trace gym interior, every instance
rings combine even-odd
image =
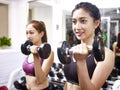
[[[62,88],[66,80],[64,76],[64,74],[62,70],[63,64],[61,64],[57,55],[57,47],[60,41],[68,41],[72,44],[74,42],[75,38],[72,32],[71,11],[75,4],[79,2],[80,0],[31,0],[0,0],[0,37],[6,37],[11,40],[10,41],[11,44],[8,46],[0,46],[0,75],[0,86],[6,86],[11,90],[19,90],[15,88],[13,84],[15,79],[20,79],[24,74],[21,69],[22,64],[24,59],[27,55],[22,54],[20,48],[21,44],[26,41],[26,33],[25,29],[27,22],[34,19],[37,20],[41,20],[45,22],[46,24],[47,33],[48,37],[48,41],[51,45],[51,46],[55,53],[54,62],[53,66],[52,67],[53,72],[49,75],[49,79],[52,84],[56,86],[54,87],[59,87],[59,88],[55,90],[63,90]],[[117,33],[120,32],[120,2],[118,1],[112,0],[100,1],[96,0],[92,0],[89,2],[95,3],[99,7],[101,15],[101,27],[104,33],[106,33],[107,37],[105,37],[105,46],[111,49],[112,51],[112,45],[116,40]],[[113,70],[110,76],[103,87],[101,87],[101,90],[112,90],[112,87],[115,81],[120,79],[120,77],[117,73],[117,71],[114,67]],[[53,75],[52,73],[58,73],[60,74]],[[85,1],[83,0],[82,0],[80,1]],[[86,1],[90,1],[88,0],[86,0]]]

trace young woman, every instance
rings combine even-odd
[[[30,48],[31,53],[26,59],[23,64],[23,70],[25,71],[26,75],[26,81],[27,89],[30,90],[49,90],[49,85],[48,81],[47,77],[48,79],[48,74],[51,67],[53,63],[54,58],[54,54],[53,51],[51,51],[50,56],[45,60],[44,60],[39,56],[38,51],[39,50],[37,50],[40,45],[45,42],[47,42],[47,38],[46,29],[44,22],[40,21],[32,20],[26,27],[26,33],[27,39],[31,41],[33,44]]]
[[[117,38],[116,42],[113,43],[113,50],[115,54],[115,66],[118,70],[119,72],[118,73],[120,76],[120,34],[119,32]]]
[[[92,53],[89,54],[88,45],[91,46],[92,46],[94,36],[101,32],[100,27],[100,13],[98,8],[94,5],[88,2],[81,2],[76,5],[72,12],[72,25],[73,31],[78,40],[82,41],[81,42],[81,44],[76,45],[71,48],[73,52],[72,59],[73,57],[73,59],[70,64],[65,64],[64,66],[64,70],[65,76],[67,80],[67,81],[64,87],[64,90],[100,90],[100,89],[105,82],[108,77],[110,74],[114,66],[114,57],[115,57],[113,52],[109,49],[105,47],[105,59],[102,61],[97,61]]]

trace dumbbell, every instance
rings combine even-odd
[[[13,83],[16,89],[21,90],[28,90],[26,86],[26,78],[24,76],[22,77],[18,80],[14,81],[14,83]]]
[[[57,72],[56,74],[59,80],[63,79],[64,77],[62,73],[61,72]]]
[[[103,61],[105,57],[104,44],[104,42],[102,37],[99,33],[99,35],[95,36],[93,41],[93,45],[92,46],[88,46],[89,52],[93,52],[94,56],[97,61]],[[71,46],[68,41],[62,41],[64,42],[60,42],[58,47],[57,48],[57,52],[58,58],[62,64],[69,64],[71,61],[71,57],[73,53],[74,52],[70,50]]]
[[[49,72],[49,76],[51,77],[55,77],[55,73],[51,70]]]
[[[50,44],[49,44],[45,42],[46,43],[41,44],[41,45],[38,49],[38,53],[41,58],[45,59],[49,57],[51,51],[51,47]],[[21,52],[26,55],[29,55],[31,53],[30,48],[33,44],[30,40],[28,40],[23,44],[21,46]]]
[[[53,67],[55,71],[58,71],[63,68],[62,64],[60,63],[53,63],[52,67]]]

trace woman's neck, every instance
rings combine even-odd
[[[39,42],[34,45],[39,46],[42,44],[42,43],[43,42]]]
[[[34,54],[30,54],[28,57],[28,62],[30,63],[34,62],[33,55]]]
[[[81,43],[86,43],[88,45],[92,45],[94,41],[94,34],[89,35],[91,36],[84,38],[86,39],[81,40]]]
[[[88,45],[92,45],[93,43],[93,38],[88,38],[90,39],[81,40],[81,43],[86,43]]]

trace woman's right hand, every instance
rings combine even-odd
[[[80,44],[79,44],[71,48],[71,49],[73,52],[73,57],[76,61],[81,60],[86,60],[87,56],[88,56],[89,52],[87,45],[84,43]]]
[[[34,54],[38,54],[38,49],[39,47],[35,45],[32,45],[30,48],[31,53]]]

